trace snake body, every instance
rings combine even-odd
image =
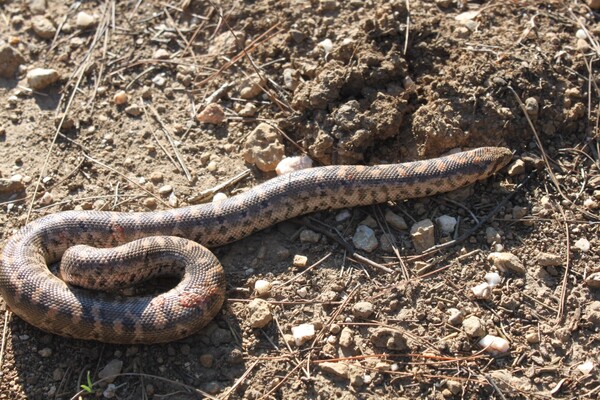
[[[26,225],[7,241],[0,260],[0,293],[12,311],[29,323],[46,331],[69,337],[113,343],[151,343],[171,341],[190,335],[208,323],[221,308],[225,295],[225,279],[221,266],[212,253],[197,243],[213,247],[233,242],[281,221],[318,210],[337,209],[426,196],[450,191],[488,177],[507,164],[512,155],[509,149],[486,147],[434,159],[398,164],[371,166],[328,166],[297,171],[274,178],[243,193],[220,202],[162,211],[133,213],[84,211],[65,211],[40,218]],[[139,265],[151,264],[157,267],[159,273],[178,274],[183,277],[179,284],[166,292],[149,296],[123,297],[103,290],[152,275]],[[63,258],[62,275],[78,285],[69,284],[53,274],[47,266]],[[67,264],[90,264],[92,269],[82,273],[70,270]],[[112,277],[111,271],[130,268],[132,272],[124,278]],[[81,287],[93,287],[102,281],[95,292]],[[79,246],[74,245],[96,246],[97,250]]]

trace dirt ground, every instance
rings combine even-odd
[[[249,169],[249,174],[219,190],[231,196],[275,176],[247,162],[246,145],[261,122],[278,135],[265,157],[308,154],[317,165],[393,163],[438,156],[456,148],[505,145],[515,153],[513,163],[494,177],[453,194],[341,211],[323,211],[308,219],[286,222],[215,250],[227,273],[227,302],[212,324],[193,336],[170,344],[125,346],[69,339],[40,331],[11,313],[1,299],[0,399],[116,398],[121,399],[264,398],[370,399],[457,398],[598,398],[600,394],[600,258],[599,221],[600,185],[599,96],[600,16],[582,1],[350,0],[96,1],[0,0],[0,239],[3,243],[29,220],[65,210],[152,211],[212,200],[210,189]],[[399,254],[381,248],[352,257],[339,242],[351,243],[358,225],[372,225],[377,239],[391,233]],[[262,328],[250,327],[256,280],[267,280],[274,286],[265,297],[274,320]],[[415,250],[409,227],[427,218],[436,223],[435,244],[449,244],[421,254]],[[299,346],[291,339],[292,327],[312,323],[317,334]],[[485,334],[506,339],[510,348],[492,352],[478,344]],[[488,272],[499,272],[502,282],[477,296],[472,289],[484,283]],[[450,216],[459,222],[453,232],[443,233],[438,217]],[[37,68],[53,69],[42,84],[27,77]],[[326,259],[313,269],[292,266],[294,255],[306,255],[308,266]],[[390,211],[406,220],[408,229],[394,225],[384,215]],[[505,263],[488,258],[492,252],[512,253]],[[108,370],[118,375],[104,380]]]

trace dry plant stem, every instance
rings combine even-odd
[[[192,204],[195,204],[207,201],[218,192],[229,186],[233,185],[237,183],[248,176],[251,172],[248,168],[233,177],[211,188],[202,191],[197,195],[191,197],[187,200]]]
[[[147,105],[148,108],[152,113],[154,117],[161,127],[168,141],[171,146],[179,164],[189,182],[191,182],[192,178],[190,173],[180,153],[175,144],[170,131],[166,125],[162,121],[158,113],[153,106]]]
[[[218,397],[218,399],[225,399],[229,398],[232,393],[236,390],[239,385],[243,383],[250,374],[262,359],[260,358],[253,362],[251,366],[246,369],[240,378],[238,378],[232,386],[225,392]]]
[[[569,227],[566,221],[566,216],[563,207],[559,204],[557,204],[562,216],[565,230],[566,252],[566,263],[562,283],[560,301],[557,313],[556,319],[556,323],[561,323],[564,319],[565,310],[566,306],[566,298],[568,282],[568,278],[570,271],[570,266],[571,262],[570,257],[571,252]]]

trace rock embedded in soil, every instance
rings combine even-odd
[[[39,90],[43,89],[59,80],[60,78],[59,72],[53,69],[38,68],[34,68],[27,73],[27,79],[29,87],[35,90]]]
[[[435,245],[435,233],[434,226],[433,222],[429,219],[425,219],[414,224],[411,228],[410,233],[412,237],[413,244],[417,253],[421,253]]]
[[[0,195],[11,195],[25,191],[25,186],[21,180],[5,179],[0,179]]]
[[[510,271],[519,274],[525,274],[525,268],[523,264],[516,255],[508,252],[494,252],[489,254],[488,260],[493,262],[494,266],[495,266],[502,271]]]
[[[120,374],[122,370],[123,365],[123,361],[116,359],[109,361],[103,369],[99,371],[98,376],[100,379],[104,379],[105,382],[110,383],[114,381],[117,377],[116,375]]]
[[[294,337],[294,341],[297,346],[300,346],[315,337],[315,328],[313,324],[307,323],[306,324],[302,324],[291,328],[293,337]]]
[[[352,312],[354,316],[361,318],[368,318],[373,314],[374,310],[374,306],[371,302],[362,301],[357,303],[353,306]]]
[[[449,235],[453,233],[457,224],[457,219],[454,217],[447,215],[441,215],[440,217],[436,218],[436,223],[443,235]]]
[[[354,332],[352,329],[348,327],[344,327],[341,332],[340,336],[339,341],[340,346],[347,348],[353,347],[355,343],[354,336]]]
[[[275,170],[278,164],[284,157],[285,153],[285,149],[283,145],[280,141],[280,134],[275,128],[268,124],[264,123],[260,123],[251,133],[246,140],[244,147],[243,156],[246,162],[253,164],[262,171],[267,172]]]
[[[462,325],[464,330],[467,335],[472,338],[476,338],[483,337],[486,332],[482,322],[477,316],[471,316],[463,320]]]
[[[398,331],[390,328],[384,327],[379,327],[374,330],[371,335],[370,339],[373,344],[377,347],[381,347],[386,348],[389,350],[397,350],[395,351],[405,350],[407,347],[406,340],[402,334]]]
[[[76,21],[76,27],[79,29],[86,29],[94,27],[97,23],[97,21],[95,17],[83,11],[81,11],[77,14]]]
[[[196,118],[199,122],[212,124],[219,125],[223,123],[225,119],[225,113],[223,109],[219,104],[215,103],[210,103],[198,114]]]
[[[56,33],[56,29],[53,23],[48,18],[41,16],[36,16],[32,18],[32,28],[35,34],[39,37],[43,39],[52,39]]]
[[[13,78],[18,69],[19,66],[25,62],[25,60],[21,53],[15,48],[9,45],[0,41],[0,60],[3,60],[0,64],[0,77],[9,78],[7,79]]]
[[[558,266],[562,265],[563,260],[561,256],[556,254],[544,252],[540,252],[536,257],[537,263],[541,266],[545,267],[550,266]]]
[[[408,226],[406,222],[403,217],[395,213],[388,209],[385,213],[385,220],[390,226],[391,227],[397,230],[408,230]]]
[[[338,377],[344,378],[348,378],[348,365],[343,362],[322,362],[324,363],[319,363],[319,367],[324,371],[332,374]]]
[[[269,324],[273,318],[270,307],[267,301],[261,299],[255,298],[247,305],[248,311],[248,321],[252,328],[262,328]]]
[[[359,225],[356,230],[355,234],[353,236],[352,241],[354,245],[357,249],[363,250],[367,252],[371,252],[375,250],[379,245],[378,241],[373,230],[365,225]]]
[[[321,238],[321,234],[308,229],[305,229],[300,232],[299,238],[301,243],[311,243],[313,244],[318,243]]]

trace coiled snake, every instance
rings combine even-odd
[[[429,160],[398,164],[370,166],[329,166],[297,171],[274,178],[243,193],[221,202],[155,212],[128,213],[120,212],[68,211],[45,216],[29,223],[8,240],[2,253],[0,264],[0,293],[12,311],[29,323],[49,332],[69,337],[113,343],[152,343],[176,340],[193,333],[208,323],[222,306],[225,294],[224,274],[216,256],[197,243],[212,247],[232,242],[286,219],[319,210],[344,208],[426,196],[449,191],[488,177],[507,164],[513,155],[508,149],[487,147]],[[159,295],[124,297],[104,291],[154,275],[177,274],[183,277],[177,286]],[[52,274],[47,265],[62,259],[61,276],[77,285],[69,284]],[[155,271],[149,273],[143,265],[156,266]],[[70,271],[73,265],[91,269]],[[100,249],[76,246],[76,244],[92,245]],[[92,291],[81,287],[96,287],[101,290]]]

